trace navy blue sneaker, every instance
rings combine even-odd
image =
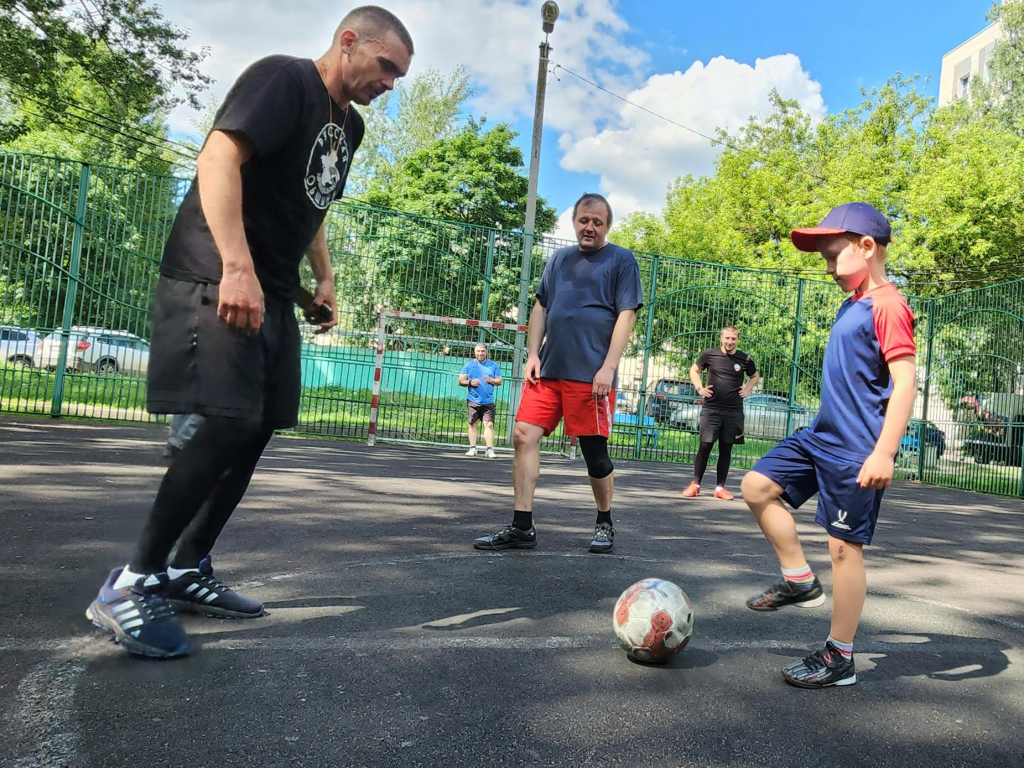
[[[167,575],[163,573],[140,577],[133,586],[122,589],[114,589],[114,585],[123,570],[119,568],[112,571],[97,596],[86,612],[86,616],[95,626],[114,632],[114,640],[132,654],[153,658],[172,658],[187,655],[190,651],[189,640],[166,597]]]
[[[501,550],[513,548],[520,549],[532,549],[537,547],[537,538],[534,526],[525,531],[510,525],[494,534],[480,537],[474,540],[474,548],[480,550]]]
[[[263,615],[265,611],[263,602],[233,591],[213,575],[212,558],[208,555],[200,562],[198,571],[190,571],[168,581],[167,596],[173,607],[178,611],[218,618],[256,618]]]

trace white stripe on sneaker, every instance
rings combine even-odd
[[[131,611],[121,614],[116,617],[119,622],[123,624],[126,621],[137,617],[141,615],[138,609],[136,609]]]
[[[133,628],[145,624],[143,619],[139,618],[132,621],[122,625],[123,630],[128,630]]]
[[[116,616],[120,613],[132,608],[134,608],[134,602],[130,599],[123,602],[111,609],[111,613]]]
[[[200,587],[199,583],[193,583],[187,588],[185,592],[186,594],[190,594],[194,591]]]
[[[210,603],[215,599],[219,597],[219,594],[215,592],[211,592],[204,600],[204,603]]]
[[[198,592],[195,595],[196,598],[200,598],[202,597],[210,591],[209,589],[204,587]]]

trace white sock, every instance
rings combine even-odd
[[[132,586],[141,578],[147,575],[131,571],[128,565],[126,565],[113,585],[113,589],[124,589]]]
[[[716,487],[716,491],[724,490],[724,486],[722,485],[717,485]]]
[[[191,572],[199,572],[199,567],[180,569],[168,566],[167,571],[169,579],[175,579]]]

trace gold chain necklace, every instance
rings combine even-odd
[[[327,86],[326,77],[322,60],[318,66],[318,71],[325,86],[325,90],[328,96],[329,114],[329,124],[333,125],[333,105],[334,101]],[[347,121],[349,107],[344,108],[344,116],[337,140],[330,145],[331,153],[336,156],[341,143],[344,138],[344,131]]]

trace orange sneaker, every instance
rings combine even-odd
[[[689,484],[686,489],[682,491],[682,496],[686,498],[690,498],[695,497],[700,494],[700,486],[694,481]]]
[[[734,500],[734,496],[730,492],[724,488],[717,488],[714,493],[713,496],[718,499],[725,500]]]

